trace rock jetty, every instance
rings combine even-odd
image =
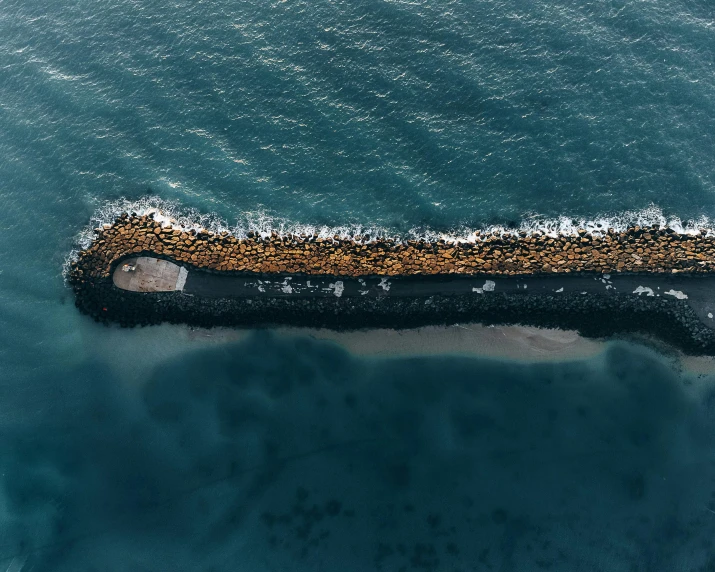
[[[123,214],[112,224],[96,230],[96,238],[88,248],[80,252],[70,271],[70,283],[77,284],[84,280],[108,277],[118,262],[131,255],[144,254],[168,258],[191,267],[216,271],[258,273],[283,273],[353,277],[452,274],[518,275],[522,274],[647,272],[654,273],[710,273],[715,271],[715,240],[703,231],[698,235],[680,234],[671,229],[633,227],[621,232],[608,229],[598,235],[581,230],[572,236],[517,233],[498,235],[478,235],[475,242],[462,242],[372,239],[368,236],[348,239],[300,235],[281,236],[274,232],[266,238],[250,232],[245,238],[238,238],[228,233],[215,234],[207,231],[187,231],[163,225],[150,215],[140,216]]]
[[[658,339],[691,354],[715,355],[715,329],[702,322],[687,301],[669,296],[644,296],[605,290],[603,294],[578,293],[538,295],[524,289],[517,293],[415,295],[370,297],[366,296],[207,298],[176,292],[132,292],[115,287],[112,272],[126,259],[142,256],[170,259],[191,272],[223,273],[270,278],[274,274],[341,277],[394,276],[464,275],[469,277],[562,275],[602,277],[607,274],[676,273],[691,281],[715,271],[715,239],[704,232],[682,235],[670,229],[633,227],[621,232],[608,229],[598,234],[579,231],[570,237],[520,233],[478,236],[475,242],[393,240],[359,237],[350,241],[339,237],[260,235],[252,233],[240,238],[224,233],[182,230],[156,220],[150,215],[123,214],[112,224],[96,229],[93,242],[78,254],[69,271],[68,280],[76,295],[75,306],[99,322],[133,326],[173,322],[205,327],[218,326],[247,327],[285,325],[347,329],[374,327],[401,328],[470,322],[530,325],[578,329],[583,335],[599,337],[636,334]]]

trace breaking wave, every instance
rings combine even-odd
[[[448,242],[475,242],[490,236],[500,236],[522,232],[528,235],[575,236],[581,229],[592,235],[605,234],[608,230],[623,231],[633,226],[667,228],[681,234],[695,235],[703,232],[708,236],[715,236],[715,226],[710,218],[703,216],[695,220],[683,220],[676,216],[667,216],[658,205],[652,204],[641,210],[624,212],[587,218],[564,215],[554,218],[532,213],[524,215],[519,226],[493,225],[476,228],[465,226],[444,230],[426,228],[413,228],[404,234],[389,228],[356,223],[337,226],[317,225],[292,221],[272,214],[265,210],[239,212],[233,224],[214,213],[203,213],[194,208],[187,207],[176,201],[169,201],[156,196],[149,196],[136,200],[131,200],[123,198],[105,203],[94,212],[87,226],[77,235],[74,248],[65,261],[64,268],[65,275],[81,249],[89,248],[97,229],[111,224],[122,214],[149,215],[165,226],[185,230],[204,230],[214,233],[227,232],[239,238],[246,237],[249,232],[256,233],[265,238],[275,232],[282,236],[297,235],[317,236],[321,238],[337,237],[359,241],[371,241],[379,238],[400,241],[423,239],[430,242],[441,240]]]

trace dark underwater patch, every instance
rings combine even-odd
[[[43,422],[3,433],[0,452],[7,517],[5,557],[22,553],[34,570],[74,570],[108,556],[131,567],[127,548],[139,559],[162,557],[174,569],[235,570],[239,552],[245,566],[260,570],[262,561],[285,570],[301,570],[321,562],[333,569],[349,555],[349,569],[467,569],[475,563],[488,567],[569,569],[585,559],[595,566],[608,556],[611,544],[626,542],[631,550],[646,550],[645,539],[674,530],[658,540],[664,570],[715,532],[710,516],[715,479],[710,451],[715,419],[709,412],[709,392],[697,403],[679,377],[650,352],[618,344],[601,356],[585,362],[526,365],[468,358],[357,359],[330,344],[261,333],[242,342],[185,354],[159,366],[130,392],[108,370],[84,365],[56,383],[85,387],[72,410],[48,410]],[[571,542],[569,529],[588,541]],[[310,379],[292,367],[301,362]],[[672,512],[673,502],[683,507],[676,517]],[[248,541],[253,548],[249,556],[242,550]]]

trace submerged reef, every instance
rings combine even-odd
[[[229,326],[248,327],[282,325],[352,329],[375,327],[401,328],[470,322],[532,325],[575,329],[591,338],[631,332],[657,337],[688,353],[715,355],[715,328],[698,316],[685,298],[609,292],[603,294],[508,292],[451,293],[371,296],[272,296],[210,298],[176,292],[132,292],[116,287],[111,275],[123,261],[140,256],[169,260],[193,273],[264,277],[294,275],[357,279],[370,276],[407,277],[456,275],[486,278],[504,276],[601,276],[611,274],[673,275],[694,280],[715,272],[715,239],[707,232],[680,234],[668,228],[643,228],[636,226],[620,232],[609,229],[597,234],[580,231],[566,237],[524,232],[478,235],[473,242],[371,239],[368,235],[352,239],[322,238],[315,235],[289,235],[248,233],[246,237],[177,228],[150,215],[123,214],[113,222],[95,230],[95,239],[73,260],[68,275],[79,309],[99,321],[129,326],[168,322],[204,326]]]

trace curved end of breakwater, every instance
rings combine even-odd
[[[475,233],[471,241],[392,240],[367,236],[351,238],[251,233],[241,237],[203,230],[178,228],[165,218],[150,212],[142,215],[124,213],[113,222],[95,230],[94,240],[72,261],[67,278],[76,295],[76,307],[98,320],[128,326],[169,322],[206,326],[242,326],[287,325],[352,329],[375,327],[401,328],[462,322],[507,323],[576,329],[587,336],[603,337],[626,332],[643,333],[663,339],[688,353],[715,355],[715,331],[711,323],[715,303],[710,307],[710,276],[715,277],[715,239],[709,231],[684,234],[669,228],[636,226],[620,231],[612,229],[555,236],[537,232]],[[635,286],[626,279],[617,286],[605,277],[659,277],[660,282]],[[604,283],[603,291],[580,290],[578,279]],[[233,285],[215,282],[217,277],[232,277]],[[184,290],[187,277],[195,292]],[[142,276],[154,275],[151,287]],[[142,259],[140,273],[136,269],[137,259]],[[390,282],[400,286],[389,293]],[[499,283],[498,290],[483,286]],[[550,281],[559,278],[565,286]]]

